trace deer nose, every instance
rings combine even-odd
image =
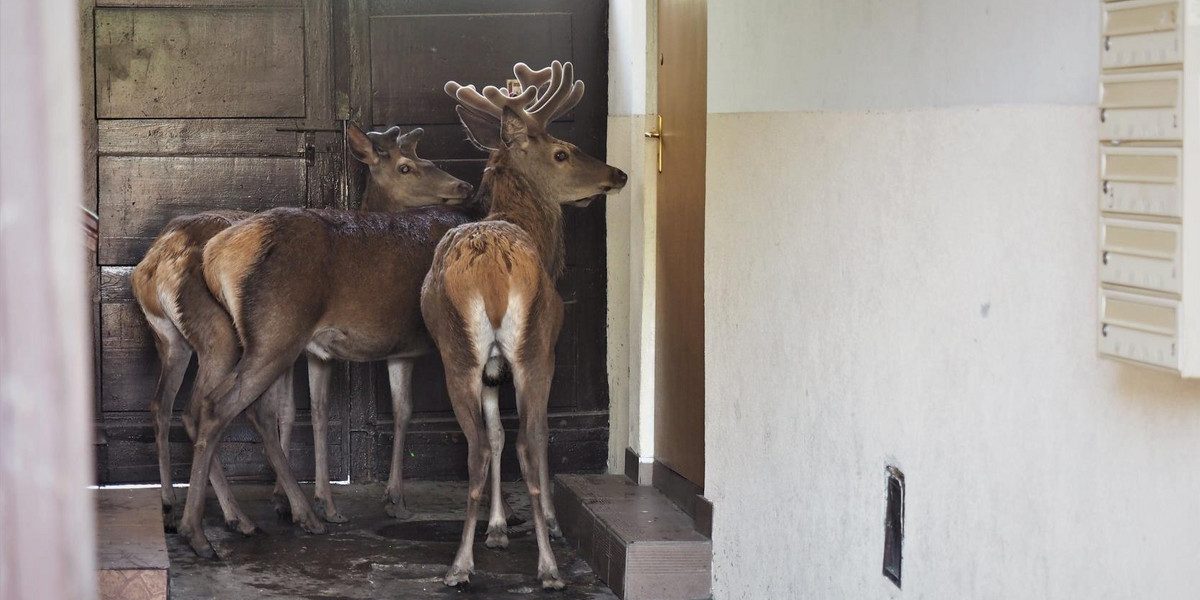
[[[468,197],[473,190],[473,186],[466,182],[460,182],[457,187],[457,191],[464,197]]]
[[[623,171],[619,169],[613,168],[614,172],[613,177],[615,183],[617,187],[623,187],[627,182],[628,178],[627,174]]]

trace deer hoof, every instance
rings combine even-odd
[[[169,533],[176,533],[180,527],[178,525],[180,520],[172,505],[163,505],[163,524],[164,532]]]
[[[399,520],[411,520],[415,514],[406,508],[403,502],[395,503],[388,500],[385,504],[385,510],[386,514]]]
[[[560,539],[564,537],[562,531],[556,518],[547,518],[546,523],[548,529],[549,537],[556,539]]]
[[[452,587],[456,587],[463,584],[468,584],[470,581],[470,571],[458,568],[457,566],[452,566],[445,576],[443,581],[446,586]]]
[[[291,509],[289,500],[287,499],[286,495],[275,493],[273,496],[273,502],[276,514],[282,517],[286,517],[291,515]]]
[[[349,520],[339,512],[331,502],[326,502],[323,498],[318,498],[313,501],[318,514],[319,512],[325,521],[331,523],[344,523]]]
[[[191,529],[182,525],[179,529],[179,533],[199,557],[208,560],[216,560],[218,557],[215,550],[203,535],[202,533],[198,534],[192,534]]]
[[[509,544],[509,540],[505,530],[500,527],[489,527],[485,544],[486,548],[502,550],[507,548]]]
[[[561,578],[556,570],[552,570],[539,576],[543,590],[561,590],[565,588],[565,583]]]
[[[325,534],[327,530],[324,524],[318,519],[314,517],[316,516],[311,514],[306,517],[294,519],[294,522],[300,526],[304,531],[310,534]]]
[[[229,530],[237,532],[244,536],[251,536],[258,532],[259,530],[255,524],[247,518],[243,517],[239,518],[236,518],[226,521],[226,525]]]

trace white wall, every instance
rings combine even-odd
[[[1194,574],[1200,563],[1200,383],[1097,358],[1095,350],[1097,174],[1094,92],[1098,3],[1092,0],[1047,0],[1040,2],[775,0],[755,3],[709,0],[709,105],[709,135],[706,220],[706,494],[714,503],[714,598],[903,598],[1196,598]],[[906,472],[907,496],[903,592],[881,576],[886,464]],[[1031,29],[1020,26],[1022,14],[1041,15]],[[741,67],[750,60],[766,65],[759,74]]]
[[[657,104],[654,59],[658,51],[655,42],[656,0],[615,0],[610,3],[610,41],[608,144],[608,162],[625,170],[631,178],[622,192],[606,200],[608,283],[608,363],[610,402],[609,471],[623,473],[625,448],[632,448],[644,462],[653,461],[653,400],[654,298],[656,189],[653,174],[653,156],[642,133],[648,129]]]

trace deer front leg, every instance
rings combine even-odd
[[[413,363],[412,359],[397,358],[389,360],[387,364],[390,384],[394,422],[394,436],[391,466],[384,499],[386,514],[401,520],[411,519],[413,514],[406,508],[403,491],[403,461],[407,428],[412,412],[412,383]]]
[[[309,354],[308,359],[310,393],[312,401],[312,421],[314,441],[315,467],[315,505],[318,512],[328,523],[343,523],[348,520],[338,510],[334,502],[330,482],[327,439],[328,431],[328,394],[333,364]]]

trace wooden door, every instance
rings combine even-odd
[[[346,71],[354,120],[376,126],[423,127],[426,131],[418,152],[464,180],[478,185],[487,156],[469,144],[443,87],[447,80],[504,87],[516,62],[524,61],[538,69],[556,59],[573,61],[577,78],[585,81],[588,90],[581,104],[549,128],[553,134],[575,143],[593,156],[605,157],[607,102],[607,3],[603,0],[379,0],[336,7],[336,20],[345,22]],[[606,264],[604,200],[583,209],[566,207],[567,269],[558,286],[566,305],[563,330],[557,346],[556,369],[549,401],[551,434],[549,453],[553,472],[599,472],[606,469],[609,401],[606,360]],[[419,360],[414,373],[414,415],[406,441],[405,475],[420,478],[466,478],[466,446],[450,408],[440,360],[432,354]],[[385,479],[389,470],[392,439],[392,414],[386,368],[381,364],[353,366],[356,394],[352,406],[352,477],[357,480]],[[501,408],[510,441],[516,438],[515,399],[510,385],[501,391]],[[513,445],[507,443],[503,469],[508,478],[520,475]]]
[[[83,5],[84,88],[92,94],[84,103],[90,190],[100,219],[98,247],[95,257],[97,366],[98,480],[102,483],[157,482],[156,452],[148,407],[160,367],[150,332],[129,288],[129,275],[163,226],[175,216],[222,208],[256,211],[278,206],[329,206],[339,204],[340,123],[335,121],[330,64],[331,3],[318,1],[281,0],[164,2],[160,0],[101,0]],[[272,479],[255,434],[242,418],[231,427],[220,455],[233,479]],[[296,385],[300,410],[292,457],[299,476],[311,478],[313,470],[306,385]],[[348,471],[345,411],[334,410],[330,439],[331,470],[335,477],[344,477]],[[186,481],[191,445],[177,418],[171,433],[174,479]],[[188,401],[194,364],[175,407],[177,411]],[[303,370],[296,383],[307,381]]]
[[[706,106],[706,2],[702,0],[660,0],[658,7],[658,39],[660,59],[658,74],[658,107],[662,120],[662,171],[658,178],[657,225],[655,459],[702,488],[704,480],[704,250]]]
[[[572,60],[589,90],[583,102],[550,130],[600,158],[606,153],[607,5],[603,0],[312,1],[290,0],[97,0],[83,6],[85,117],[90,195],[101,217],[99,248],[94,257],[98,479],[103,483],[158,481],[149,405],[159,367],[150,334],[129,289],[128,276],[161,228],[174,216],[219,208],[259,210],[282,205],[357,208],[366,172],[343,152],[341,129],[345,119],[366,127],[397,125],[427,129],[418,152],[460,177],[477,184],[487,157],[468,144],[442,86],[447,78],[504,86],[515,61],[544,66],[554,59]],[[567,272],[558,285],[567,306],[551,400],[551,459],[556,472],[597,472],[606,468],[608,424],[605,321],[606,283],[604,201],[583,209],[567,209]],[[392,437],[389,389],[383,365],[343,365],[334,377],[331,406],[330,456],[332,477],[377,480],[387,477]],[[465,446],[448,405],[440,363],[432,356],[421,359],[415,374],[415,413],[406,456],[406,475],[430,478],[465,478]],[[252,429],[240,418],[228,432],[221,456],[233,479],[272,479]],[[299,408],[291,462],[302,480],[313,474],[306,374],[302,363],[295,382]],[[185,479],[191,446],[177,419],[171,434],[174,477]],[[512,389],[501,396],[509,427],[516,430]],[[512,453],[505,459],[506,474],[520,472]],[[186,405],[191,373],[175,406]]]

